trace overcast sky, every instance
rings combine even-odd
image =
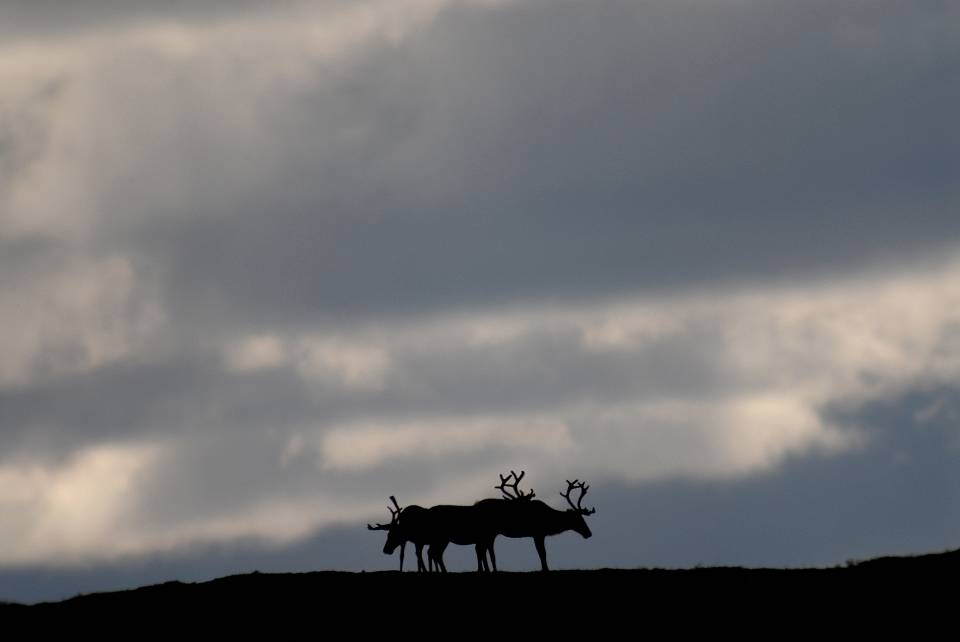
[[[732,0],[390,0],[238,1],[4,0],[0,6],[0,599],[34,600],[171,579],[192,579],[253,570],[394,569],[365,522],[387,520],[386,497],[427,505],[492,497],[498,472],[522,468],[538,496],[558,507],[565,477],[591,482],[593,540],[567,534],[548,544],[553,566],[803,565],[960,547],[960,7],[952,2]],[[532,543],[501,541],[505,568],[536,568]],[[456,568],[471,567],[465,551],[450,551]]]

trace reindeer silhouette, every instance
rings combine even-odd
[[[534,498],[535,494],[532,490],[525,494],[518,487],[525,471],[518,475],[513,470],[509,476],[500,475],[501,485],[494,487],[501,490],[503,499],[482,499],[474,505],[482,508],[484,517],[497,534],[512,538],[533,537],[543,572],[549,570],[544,538],[570,530],[577,532],[585,539],[591,537],[592,533],[583,517],[595,514],[596,508],[586,509],[582,508],[582,501],[590,487],[584,482],[567,480],[567,491],[560,493],[567,501],[571,508],[564,510],[557,510]],[[578,489],[580,493],[575,505],[570,496],[572,491]],[[490,548],[491,557],[495,560],[492,542]],[[512,476],[514,483],[508,483]]]
[[[379,531],[387,531],[388,535],[383,550],[385,554],[392,555],[398,546],[400,547],[400,571],[403,572],[405,546],[408,541],[414,543],[418,565],[418,572],[427,570],[422,557],[422,551],[425,545],[430,543],[426,537],[421,524],[428,509],[417,505],[410,505],[402,509],[395,497],[391,495],[390,499],[396,509],[387,506],[391,514],[391,522],[387,524],[367,525],[368,530]]]
[[[496,533],[486,516],[485,512],[473,505],[438,505],[428,509],[423,522],[423,528],[430,545],[428,553],[431,564],[436,566],[440,572],[448,572],[442,557],[449,543],[461,545],[474,545],[477,559],[477,572],[483,572],[492,570],[496,571],[495,557],[492,552]],[[486,560],[489,552],[490,563]]]
[[[478,572],[489,571],[497,571],[494,547],[494,541],[497,536],[496,513],[488,503],[503,501],[496,499],[491,500],[481,500],[470,506],[442,505],[428,509],[427,519],[431,521],[428,527],[433,537],[428,553],[431,566],[436,565],[441,572],[446,572],[443,555],[449,543],[475,546],[478,563]],[[501,490],[505,498],[514,499],[531,499],[534,495],[533,491],[527,494],[518,488],[519,482],[525,474],[522,470],[519,476],[511,471],[514,482],[509,484],[510,477],[500,476],[502,485],[495,487]]]
[[[397,509],[389,508],[392,518],[390,524],[367,525],[369,530],[388,530],[388,537],[382,552],[390,554],[400,546],[400,569],[403,570],[404,548],[407,541],[415,543],[418,562],[418,572],[436,569],[441,572],[447,572],[443,559],[444,552],[450,543],[475,546],[479,572],[497,570],[494,542],[497,535],[515,538],[533,537],[543,572],[549,570],[546,557],[545,538],[571,529],[586,539],[593,536],[583,517],[595,514],[596,508],[586,509],[582,507],[582,502],[589,489],[585,482],[567,480],[567,490],[560,493],[570,505],[569,509],[557,510],[534,498],[534,490],[526,493],[518,487],[525,473],[511,471],[509,476],[500,475],[501,484],[494,487],[501,491],[503,498],[481,500],[472,505],[440,505],[429,508],[413,505],[401,509],[395,497],[389,497]],[[428,545],[429,570],[424,564],[421,550]],[[575,505],[571,498],[571,494],[575,490],[581,491]]]
[[[435,570],[447,572],[442,556],[449,543],[475,546],[478,563],[478,571],[489,571],[486,555],[496,535],[479,517],[479,513],[472,506],[440,505],[429,508],[413,505],[401,508],[394,496],[389,496],[396,509],[387,506],[391,513],[391,522],[387,524],[367,525],[368,530],[387,530],[387,539],[383,548],[384,553],[390,555],[400,546],[400,570],[403,570],[405,544],[410,541],[415,544],[418,563],[418,572]],[[423,563],[422,550],[427,545],[429,568]]]

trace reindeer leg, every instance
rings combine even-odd
[[[447,569],[443,560],[443,556],[447,543],[444,543],[436,545],[431,545],[431,553],[434,557],[434,561],[439,571],[439,572],[446,573]]]
[[[424,564],[422,557],[423,544],[419,543],[416,543],[416,554],[418,563],[418,567],[417,571],[420,572],[426,571],[426,567]]]
[[[485,547],[482,543],[478,543],[474,545],[477,558],[478,566],[478,572],[482,572],[489,571],[489,568],[487,564]]]
[[[549,571],[547,564],[545,545],[545,540],[544,536],[538,536],[534,537],[536,549],[541,560],[542,571]]]
[[[488,549],[493,572],[497,572],[496,560],[495,556],[494,547],[494,539],[491,539],[488,544]]]

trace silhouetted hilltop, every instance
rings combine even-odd
[[[858,562],[852,562],[848,566],[862,573],[871,572],[939,573],[954,574],[960,571],[960,549],[952,551],[911,556],[889,556]]]
[[[82,595],[61,602],[32,605],[7,604],[0,606],[1,616],[80,613],[125,614],[136,612],[191,614],[229,613],[239,615],[250,609],[307,613],[340,614],[368,608],[373,614],[387,607],[393,614],[410,608],[421,614],[426,607],[440,614],[468,613],[476,604],[505,618],[521,618],[547,604],[561,618],[567,608],[587,618],[602,614],[628,619],[636,613],[682,616],[692,607],[699,614],[748,607],[764,611],[811,607],[849,609],[854,600],[869,600],[874,607],[889,600],[917,598],[919,592],[932,592],[956,577],[960,568],[960,550],[906,557],[886,557],[822,569],[751,569],[736,567],[712,567],[674,570],[662,569],[612,569],[484,574],[470,572],[439,574],[387,571],[351,573],[330,571],[282,574],[251,573],[197,583],[172,582],[125,591]],[[562,618],[553,624],[562,628]]]

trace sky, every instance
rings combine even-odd
[[[0,600],[35,601],[174,579],[205,579],[243,571],[388,570],[398,566],[364,524],[386,521],[389,494],[406,504],[466,503],[494,495],[499,473],[521,468],[539,498],[560,509],[565,478],[588,480],[593,539],[564,534],[547,544],[552,567],[827,566],[878,555],[946,550],[960,546],[960,10],[954,2],[730,0],[321,0],[149,2],[145,0],[4,0],[0,5]],[[531,542],[499,540],[498,560],[503,568],[538,568]],[[450,550],[451,568],[471,569],[471,550]]]

